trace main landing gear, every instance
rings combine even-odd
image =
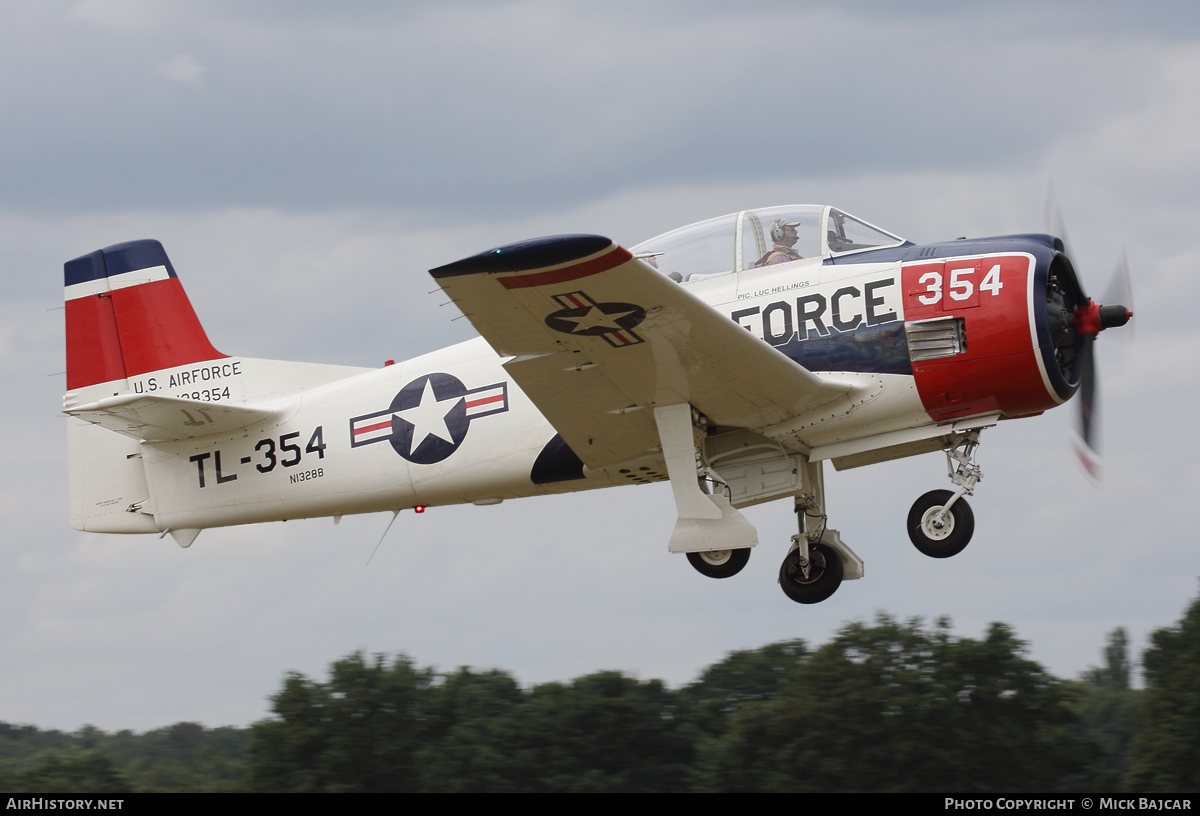
[[[910,539],[916,548],[925,555],[936,558],[946,558],[959,554],[969,543],[975,530],[973,513],[963,496],[971,493],[982,477],[981,469],[973,460],[979,444],[979,430],[966,433],[961,442],[946,451],[949,477],[957,487],[956,491],[936,490],[926,493],[916,500],[908,515],[907,526]]]
[[[729,505],[730,481],[740,477],[746,481],[735,484],[744,491],[748,482],[752,489],[773,478],[792,486],[799,533],[791,537],[791,547],[779,570],[779,583],[786,596],[797,603],[814,604],[825,600],[836,592],[843,580],[862,578],[864,564],[841,540],[838,532],[827,528],[824,506],[822,463],[806,461],[797,455],[761,461],[742,459],[737,472],[731,469],[723,476],[709,467],[700,473],[703,481],[712,485],[713,493],[704,492],[719,506]],[[688,562],[701,574],[711,578],[728,578],[740,572],[750,559],[750,547],[725,546],[727,548],[687,551]],[[706,539],[715,542],[733,541],[723,535]],[[676,529],[676,535],[688,529],[682,519]],[[744,473],[751,473],[757,478],[747,481]]]
[[[738,574],[749,561],[750,549],[759,543],[756,530],[733,505],[746,506],[793,495],[800,529],[778,574],[784,594],[796,602],[808,604],[824,601],[835,592],[843,581],[863,577],[863,562],[840,539],[837,530],[826,529],[822,461],[810,462],[805,456],[789,453],[773,440],[745,429],[712,434],[707,418],[688,403],[655,405],[654,417],[678,515],[667,549],[684,553],[695,570],[708,577],[722,579]]]
[[[713,578],[728,578],[740,572],[748,562],[750,555],[750,548],[718,550],[686,553],[687,559],[694,568],[703,575]]]
[[[805,604],[818,603],[830,597],[840,587],[844,574],[844,566],[838,555],[831,547],[821,544],[809,545],[804,537],[796,536],[798,546],[790,551],[780,567],[779,582],[784,593],[793,601]]]
[[[804,492],[795,498],[794,505],[800,532],[792,537],[792,545],[780,568],[778,582],[786,596],[797,603],[814,604],[825,600],[834,594],[845,579],[861,578],[863,574],[863,563],[840,539],[838,532],[827,528],[824,501],[822,462],[804,462],[803,484]]]
[[[815,604],[830,598],[844,581],[864,577],[863,562],[826,523],[822,461],[813,462],[801,454],[790,454],[765,437],[744,430],[705,436],[705,419],[688,404],[655,407],[655,415],[679,515],[668,549],[684,553],[695,570],[710,578],[723,579],[740,573],[749,561],[750,549],[758,544],[757,533],[733,505],[746,506],[792,495],[799,528],[779,569],[778,582],[786,597],[800,604]],[[906,523],[910,538],[919,551],[933,558],[948,558],[961,552],[969,543],[974,531],[974,516],[964,496],[971,494],[983,475],[975,459],[982,427],[969,425],[961,431],[948,430],[937,442],[944,446],[953,490],[935,490],[925,493],[912,506]],[[984,417],[977,422],[991,425],[995,417]]]

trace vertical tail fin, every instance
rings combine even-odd
[[[67,411],[71,523],[76,529],[108,533],[161,532],[152,466],[142,455],[155,455],[154,442],[144,442],[136,423],[118,423],[124,430],[112,430],[95,423],[99,402],[128,394],[133,400],[165,398],[246,406],[248,401],[285,393],[291,395],[367,371],[359,368],[230,357],[216,350],[208,339],[161,244],[151,239],[113,245],[65,263],[67,389],[63,406]],[[195,430],[215,433],[217,425]]]
[[[143,373],[225,357],[211,345],[160,242],[153,240],[141,240],[109,246],[68,262],[64,265],[66,314],[67,388],[72,391],[103,383],[121,381]]]
[[[129,379],[145,373],[226,357],[211,345],[160,242],[153,240],[140,240],[107,247],[67,262],[64,267],[66,329],[67,395],[64,408],[130,391]],[[69,489],[72,527],[101,532],[151,532],[159,529],[153,518],[140,441],[114,433],[75,417],[68,418]]]

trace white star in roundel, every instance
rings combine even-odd
[[[396,412],[394,414],[414,426],[410,451],[415,451],[431,435],[453,444],[453,438],[445,421],[446,417],[462,397],[456,396],[440,401],[435,396],[431,380],[426,380],[419,406]]]
[[[575,323],[576,327],[572,330],[572,334],[597,327],[601,327],[615,331],[623,329],[616,321],[634,313],[635,310],[628,310],[614,314],[606,314],[595,306],[591,306],[583,316],[561,317],[562,320]]]

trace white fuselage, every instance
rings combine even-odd
[[[272,408],[272,418],[229,433],[172,441],[139,441],[71,419],[72,454],[83,472],[103,458],[122,462],[109,479],[72,486],[73,518],[82,530],[129,532],[209,527],[505,499],[629,483],[616,466],[600,471],[583,470],[582,479],[535,485],[530,470],[556,432],[504,368],[504,361],[480,338],[373,371],[231,357],[80,389],[67,395],[68,407],[119,394],[143,394]],[[849,283],[893,278],[894,284],[877,289],[880,309],[904,321],[899,265],[824,266],[816,259],[775,270],[758,270],[702,278],[683,285],[758,336],[764,337],[763,315],[772,304],[803,291],[821,293],[827,299]],[[823,410],[820,417],[799,418],[759,431],[793,452],[808,454],[814,447],[931,423],[909,375],[821,372],[820,377],[854,383],[853,398]],[[426,381],[431,374],[449,375],[466,393],[440,397]],[[411,385],[407,404],[399,395]]]

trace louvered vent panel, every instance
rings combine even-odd
[[[946,317],[929,320],[909,322],[905,325],[911,361],[923,361],[951,357],[966,351],[966,342],[963,318]]]

